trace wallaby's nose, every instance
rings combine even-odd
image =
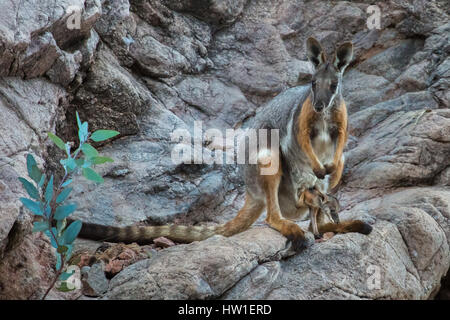
[[[315,107],[314,107],[317,112],[321,112],[325,107],[325,104],[320,102],[316,104]]]

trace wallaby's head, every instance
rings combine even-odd
[[[309,60],[315,68],[315,71],[312,77],[311,90],[311,97],[313,106],[316,112],[321,112],[329,108],[333,105],[335,98],[341,96],[342,78],[345,69],[351,61],[353,56],[353,46],[351,42],[345,42],[337,48],[332,59],[328,61],[325,53],[319,41],[311,37],[307,41],[307,55]]]

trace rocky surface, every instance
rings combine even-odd
[[[91,130],[102,128],[116,129],[123,134],[112,143],[102,147],[102,152],[116,160],[101,170],[106,182],[100,187],[78,180],[73,197],[80,205],[76,215],[84,221],[121,226],[137,223],[181,223],[222,222],[231,218],[243,203],[243,184],[234,165],[175,165],[170,158],[174,143],[170,134],[176,129],[185,129],[193,134],[193,121],[202,121],[203,130],[237,128],[255,114],[259,106],[284,89],[306,82],[312,72],[305,56],[304,42],[311,34],[323,42],[328,52],[340,41],[351,40],[355,45],[355,60],[344,75],[344,91],[350,114],[350,139],[346,152],[346,167],[338,196],[343,207],[342,219],[358,217],[373,223],[374,231],[368,237],[357,234],[337,235],[326,241],[315,244],[301,254],[293,256],[284,237],[266,227],[259,226],[232,238],[214,237],[203,242],[173,246],[147,257],[125,250],[84,270],[93,282],[90,295],[119,299],[199,298],[248,299],[430,299],[438,293],[440,282],[449,269],[450,195],[449,13],[446,0],[380,1],[380,30],[368,30],[366,25],[368,1],[351,2],[343,1],[248,1],[244,0],[208,1],[208,5],[199,6],[197,1],[84,0],[51,2],[14,0],[0,4],[0,204],[0,298],[40,298],[54,275],[51,249],[45,237],[30,234],[32,218],[17,199],[24,194],[16,177],[25,175],[25,156],[31,151],[48,170],[56,170],[58,153],[47,139],[46,132],[51,131],[69,140],[74,140],[75,110],[90,123]],[[66,10],[71,4],[80,7],[80,29],[67,30],[67,22],[74,15]],[[50,299],[77,298],[82,293],[62,294],[53,290]],[[217,142],[206,139],[202,146],[207,149]],[[101,268],[107,269],[111,280],[101,277]]]

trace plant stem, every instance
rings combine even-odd
[[[45,300],[47,296],[51,290],[53,288],[59,277],[62,273],[64,266],[64,260],[65,260],[62,256],[61,261],[61,265],[54,279],[49,287],[42,298],[42,300]]]
[[[55,194],[52,200],[52,203],[51,208],[52,208],[49,221],[51,225],[53,222],[53,218],[54,212],[56,209],[56,199],[60,193],[62,188],[62,186],[66,180],[70,175],[65,167],[65,173],[59,184],[59,185],[56,190]],[[81,149],[82,144],[81,144],[78,149],[74,152],[73,158],[75,161]]]
[[[56,209],[56,199],[59,194],[61,191],[62,186],[66,180],[69,176],[69,174],[67,170],[65,170],[65,174],[60,182],[60,183],[56,190],[54,197],[53,197],[51,206],[52,208],[51,213],[49,219],[49,223],[51,227],[53,224],[53,216]],[[42,300],[45,300],[47,296],[55,284],[62,273],[64,269],[65,259],[65,258],[62,254],[61,259],[61,265],[59,269],[56,274],[54,279],[42,298]],[[53,232],[51,228],[50,227],[50,232],[55,241],[55,242],[58,248],[59,244],[56,236]],[[80,149],[79,149],[75,152],[74,156],[74,160],[77,157]]]
[[[70,175],[65,167],[65,174],[59,184],[57,188],[53,198],[51,202],[51,212],[49,218],[50,232],[54,239],[58,248],[59,244],[56,236],[53,232],[51,227],[53,224],[53,216],[55,212],[57,206],[56,199],[60,193],[63,185],[66,180]],[[57,272],[55,277],[50,286],[45,293],[42,300],[45,300],[47,296],[56,283],[58,279],[62,273],[64,269],[65,261],[65,254],[61,254],[61,266]],[[81,142],[79,148],[74,152],[73,159],[75,160],[80,152],[83,142]]]

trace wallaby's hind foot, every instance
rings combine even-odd
[[[304,232],[298,225],[293,222],[287,221],[283,221],[283,224],[280,230],[280,234],[281,233],[291,242],[293,250],[298,253],[301,252],[310,246],[310,240],[306,236]]]
[[[290,241],[293,249],[298,253],[302,251],[308,247],[312,244],[310,240],[306,236],[304,231],[294,222],[281,218],[281,214],[272,212],[272,213],[268,212],[268,216],[266,219],[266,223],[271,227],[279,232]]]
[[[297,224],[282,217],[278,199],[278,190],[282,175],[282,169],[280,166],[275,173],[270,175],[260,175],[266,199],[267,211],[266,223],[276,230],[278,231],[290,241],[291,241],[292,247],[296,252],[300,252],[307,248],[309,244],[304,232]],[[279,164],[279,154],[276,152],[265,152],[264,154],[268,161],[267,161],[270,165],[275,162]],[[259,165],[260,170],[265,166]]]

